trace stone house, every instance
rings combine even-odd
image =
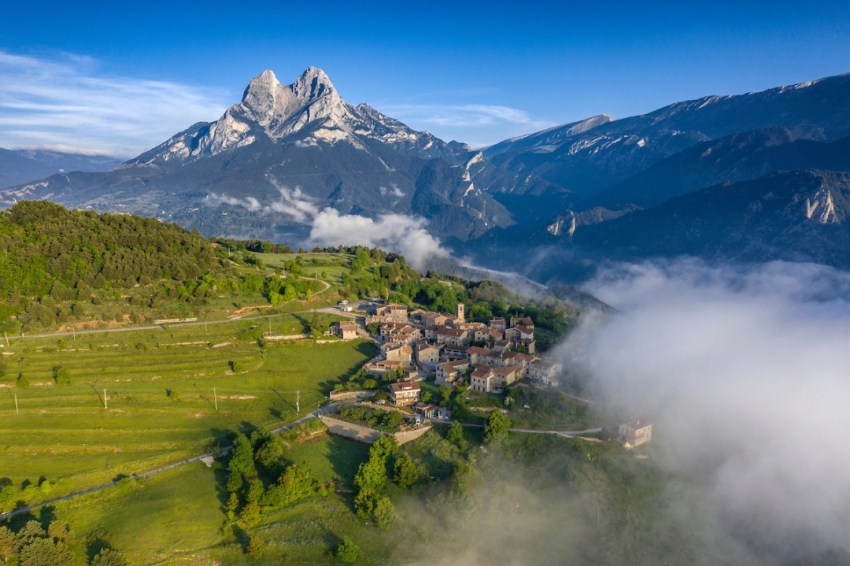
[[[437,331],[437,335],[436,339],[438,343],[456,346],[464,346],[468,345],[468,334],[466,330],[445,327]]]
[[[420,387],[418,383],[406,381],[401,381],[390,384],[389,391],[389,396],[392,403],[397,406],[406,406],[419,402],[420,398]]]
[[[505,337],[510,340],[514,342],[519,342],[526,339],[534,340],[534,330],[523,326],[518,326],[509,328],[505,332]]]
[[[507,326],[505,319],[502,317],[497,317],[490,320],[489,324],[490,328],[496,329],[504,332],[506,330]]]
[[[413,358],[413,348],[406,344],[384,344],[381,348],[384,354],[385,360],[395,361],[399,361],[407,365],[412,364]]]
[[[426,341],[420,340],[415,342],[416,360],[419,364],[427,366],[433,366],[439,363],[441,351],[443,349],[443,345],[436,345],[430,344]]]
[[[357,338],[357,324],[352,321],[341,321],[336,323],[334,327],[334,332],[340,336],[344,340],[351,340]]]
[[[480,392],[489,393],[500,393],[504,387],[510,385],[518,379],[516,368],[512,367],[501,367],[479,366],[472,372],[470,380],[470,389]]]
[[[455,361],[450,361],[437,364],[435,384],[439,385],[448,384],[452,384],[460,378],[467,371],[470,366],[469,362],[465,360],[459,360]]]
[[[527,317],[511,317],[510,322],[510,327],[523,326],[533,330],[535,325],[531,319]]]
[[[638,418],[619,426],[619,431],[618,440],[625,448],[630,449],[646,443],[650,441],[652,436],[652,424],[645,419]]]
[[[477,347],[474,346],[466,349],[468,360],[474,365],[486,365],[490,366],[503,365],[501,362],[499,353],[485,348]]]
[[[468,356],[467,351],[469,347],[463,346],[445,345],[440,358],[444,361],[467,360]]]
[[[532,380],[548,386],[557,386],[563,369],[563,365],[546,360],[536,359],[528,365],[526,369],[527,376]]]
[[[431,341],[437,341],[437,333],[442,329],[448,328],[444,325],[427,325],[424,330],[424,336],[426,340]]]
[[[385,316],[389,317],[390,321],[400,324],[407,324],[408,320],[408,311],[407,306],[399,304],[388,304],[376,308],[376,316]]]

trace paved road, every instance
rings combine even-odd
[[[36,504],[0,514],[0,522],[15,516],[27,513],[43,507],[84,495],[100,491],[117,485],[118,481],[111,482],[73,493]],[[133,475],[132,478],[146,478],[194,462],[207,458],[214,458],[225,454],[232,449],[232,445],[223,448],[218,452],[214,452],[203,454],[145,472]],[[312,412],[302,418],[272,430],[271,432],[275,434],[294,427],[321,415],[335,410],[339,403],[331,403]]]
[[[582,434],[588,434],[601,432],[603,428],[599,427],[600,428],[594,428],[582,430],[564,431],[527,429],[513,428],[507,429],[511,432],[538,434],[550,434],[557,435],[569,438]],[[467,423],[459,423],[465,427],[483,428],[483,425]],[[452,422],[436,419],[428,419],[435,423],[442,424],[449,424]]]

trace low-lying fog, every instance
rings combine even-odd
[[[510,460],[490,468],[488,479],[477,486],[470,512],[454,517],[446,510],[429,513],[447,524],[442,532],[404,545],[404,563],[475,566],[490,564],[736,564],[771,565],[850,564],[850,274],[820,266],[777,262],[760,266],[710,266],[693,259],[658,264],[622,265],[605,270],[585,288],[617,310],[609,315],[589,316],[555,353],[584,376],[606,406],[625,416],[644,416],[655,422],[650,461],[660,488],[646,499],[609,502],[619,517],[599,516],[594,488],[575,491],[566,479],[571,471],[555,466],[557,482],[538,484],[546,459],[527,467]],[[402,508],[406,517],[424,516],[421,501]],[[616,467],[605,472],[620,482]]]
[[[697,474],[706,481],[702,506],[690,511],[707,515],[721,531],[734,537],[742,526],[766,529],[771,544],[786,542],[790,548],[778,550],[793,561],[796,544],[827,545],[850,549],[850,308],[850,274],[822,266],[777,262],[755,267],[709,266],[694,259],[660,264],[627,265],[609,269],[585,287],[620,312],[608,318],[589,317],[561,348],[559,354],[588,371],[604,399],[634,415],[645,415],[655,422],[655,442],[666,444],[667,465],[676,471]]]

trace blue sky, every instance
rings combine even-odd
[[[365,102],[419,129],[479,146],[524,133],[602,113],[620,117],[646,112],[675,101],[711,94],[743,93],[850,71],[850,3],[712,2],[689,6],[681,2],[400,2],[376,3],[298,2],[54,2],[0,0],[0,147],[60,145],[134,155],[199,120],[213,120],[240,98],[247,81],[268,67],[286,84],[309,65],[323,67],[347,102]]]

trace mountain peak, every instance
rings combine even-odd
[[[283,87],[272,70],[265,70],[250,81],[244,92],[241,105],[252,119],[263,125],[267,125],[273,116],[287,106],[287,97]]]
[[[328,94],[336,94],[334,87],[326,73],[321,69],[311,66],[306,69],[295,82],[290,87],[294,95],[299,99],[311,101]]]

